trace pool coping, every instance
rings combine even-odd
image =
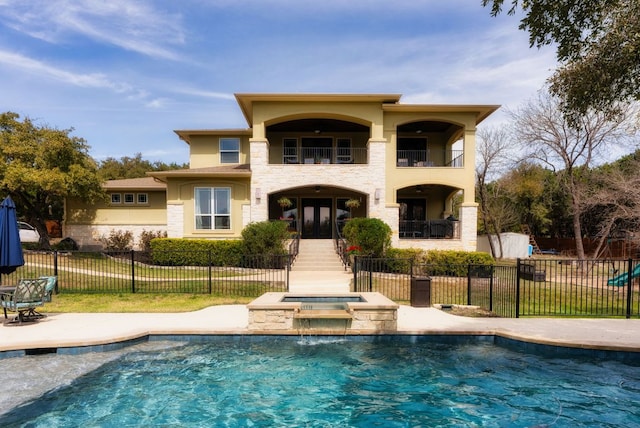
[[[212,306],[199,311],[185,313],[85,314],[53,314],[36,323],[20,326],[0,326],[0,358],[23,355],[55,349],[57,351],[95,347],[107,350],[128,343],[158,336],[182,336],[186,337],[223,336],[255,337],[260,336],[301,336],[299,330],[249,331],[246,325],[248,311],[246,305]],[[565,349],[630,353],[640,355],[640,320],[608,319],[523,318],[515,319],[493,318],[469,318],[452,315],[434,308],[417,308],[401,305],[398,310],[398,331],[350,331],[343,335],[347,337],[368,336],[431,336],[435,337],[476,336],[492,336],[495,340],[503,340]],[[313,331],[314,336],[330,335],[336,336],[335,332]]]

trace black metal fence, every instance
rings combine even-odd
[[[136,251],[114,252],[52,252],[24,252],[25,265],[10,275],[2,275],[0,283],[4,285],[15,284],[21,278],[27,278],[54,275],[58,277],[58,292],[107,293],[179,293],[210,294],[230,296],[258,296],[269,291],[287,291],[291,259],[291,255],[243,256],[240,266],[215,266],[212,261],[214,258],[212,254],[203,252],[196,254],[183,252],[183,260],[198,260],[198,264],[173,266],[154,264],[150,253]],[[176,260],[175,253],[163,258]]]
[[[477,305],[504,317],[537,316],[611,317],[640,318],[640,260],[601,260],[535,259],[519,260],[515,263],[490,266],[480,265],[431,265],[414,263],[411,259],[379,259],[356,257],[353,266],[353,292],[376,291],[399,303],[410,303],[412,280],[428,276],[430,283],[430,300],[432,304]],[[0,285],[13,285],[20,279],[54,275],[58,277],[58,292],[107,293],[184,293],[255,297],[267,292],[288,291],[291,263],[297,252],[297,241],[290,247],[291,255],[243,256],[240,262],[225,266],[216,266],[212,260],[220,259],[209,253],[182,253],[182,259],[198,262],[167,265],[157,261],[181,259],[174,254],[152,254],[138,251],[114,252],[25,252],[25,265],[12,274],[0,276]]]
[[[537,316],[615,317],[640,317],[640,261],[634,260],[580,261],[564,259],[519,260],[515,263],[491,266],[472,265],[448,266],[417,264],[410,260],[374,259],[357,257],[354,264],[354,291],[378,291],[393,300],[410,303],[412,280],[421,276],[430,278],[430,299],[432,304],[476,305],[504,317]]]

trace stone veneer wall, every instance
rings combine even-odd
[[[385,186],[385,149],[386,141],[378,141],[370,140],[369,145],[369,164],[330,164],[296,165],[268,164],[268,142],[261,140],[251,140],[251,168],[252,172],[251,183],[252,194],[251,207],[251,221],[263,221],[268,219],[268,195],[286,189],[303,186],[322,185],[351,189],[368,195],[369,216],[380,218],[386,222],[388,214],[385,208],[384,192]],[[380,189],[381,197],[377,202],[375,199],[375,189]],[[259,187],[261,195],[260,201],[255,198],[255,191]]]
[[[182,238],[184,231],[184,207],[182,203],[176,204],[171,203],[167,203],[167,234],[168,238]]]
[[[294,165],[268,164],[268,142],[263,140],[251,140],[252,196],[250,210],[250,221],[263,221],[268,219],[268,194],[299,186],[307,186],[319,184],[351,189],[368,194],[368,216],[381,219],[392,228],[392,245],[397,248],[412,248],[473,251],[477,250],[477,204],[463,205],[460,210],[460,239],[414,240],[399,240],[399,227],[398,208],[396,204],[387,205],[386,197],[385,160],[386,140],[369,140],[369,163],[360,165],[338,165],[332,164]],[[255,191],[260,188],[261,198],[255,200]],[[377,188],[381,197],[376,201],[375,196]]]
[[[306,319],[294,318],[295,309],[291,308],[286,309],[251,309],[249,312],[248,329],[252,331],[295,331],[332,330],[340,332],[344,330],[363,331],[397,331],[397,309],[358,309],[352,310],[352,319]]]

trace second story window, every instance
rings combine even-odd
[[[240,140],[237,138],[220,138],[220,163],[224,164],[235,163],[239,163],[240,147]]]

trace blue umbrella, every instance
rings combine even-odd
[[[15,203],[9,196],[4,199],[0,205],[0,274],[9,274],[13,272],[19,267],[24,265],[24,260],[22,248],[20,240],[19,229],[17,220]]]

